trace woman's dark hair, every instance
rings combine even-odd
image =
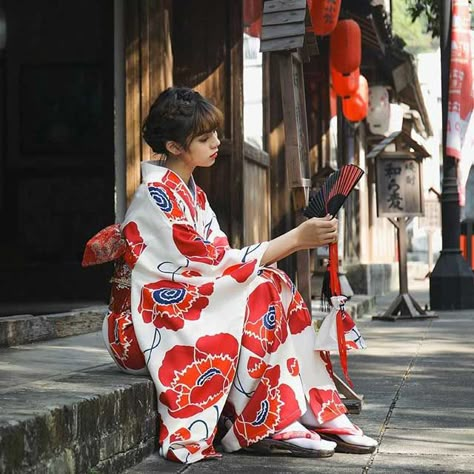
[[[194,138],[198,136],[220,128],[222,124],[222,113],[211,103],[197,92],[189,88],[181,87],[170,87],[161,93],[152,105],[142,127],[143,138],[155,153],[166,154],[166,141],[174,141],[186,149]]]

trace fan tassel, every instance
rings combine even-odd
[[[338,252],[338,243],[331,243],[329,246],[329,260],[323,281],[322,298],[322,304],[330,304],[332,296],[341,296],[342,291],[338,274],[339,267]],[[346,313],[343,305],[341,305],[338,310],[336,316],[336,324],[338,345],[338,349],[341,367],[345,378],[349,385],[353,388],[353,384],[349,376],[348,372],[347,351],[345,339],[344,320]],[[327,360],[328,368],[330,368],[330,373],[332,376],[332,364],[328,352],[326,356]]]

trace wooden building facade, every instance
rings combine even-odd
[[[263,54],[262,79],[262,148],[243,139],[244,2],[233,0],[96,0],[52,2],[46,1],[0,0],[0,217],[3,224],[0,266],[2,314],[11,314],[11,309],[38,307],[37,302],[64,302],[66,306],[82,301],[107,301],[110,266],[82,269],[80,265],[85,242],[100,229],[122,218],[140,179],[140,162],[154,157],[141,138],[141,125],[155,96],[171,85],[189,85],[208,97],[223,111],[225,120],[218,160],[211,170],[197,170],[196,180],[207,193],[232,246],[237,247],[277,236],[295,225],[295,215],[288,186],[285,159],[285,129],[278,60],[273,53]],[[328,38],[317,38],[319,53],[304,64],[304,85],[308,126],[309,165],[312,178],[325,170],[352,161],[368,169],[368,184],[362,184],[349,205],[345,219],[345,259],[373,262],[386,257],[370,253],[381,236],[373,215],[372,173],[364,158],[368,143],[363,122],[356,128],[344,122],[330,94]],[[368,13],[352,7],[367,3],[345,0],[345,14],[358,17],[363,31],[364,65],[370,81],[378,81],[388,39],[380,38],[382,20],[375,22],[373,10]],[[295,277],[295,259],[282,261],[282,267]],[[338,140],[331,136],[330,122],[338,117]],[[265,0],[292,8],[296,0]]]

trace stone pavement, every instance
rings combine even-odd
[[[314,472],[343,474],[348,473],[474,473],[474,311],[441,312],[438,319],[433,319],[391,322],[374,321],[368,316],[357,321],[370,348],[349,355],[349,371],[357,392],[365,396],[362,414],[352,416],[353,421],[362,427],[367,434],[377,438],[380,444],[378,450],[371,455],[336,454],[331,458],[316,460],[277,456],[271,457],[237,454],[225,454],[221,460],[207,461],[188,466],[177,466],[153,455],[126,473],[137,474],[156,472],[165,473],[271,473],[297,473]],[[414,282],[412,294],[423,307],[428,301],[428,290],[426,282]],[[377,299],[377,310],[388,307],[396,294],[391,294]]]
[[[381,447],[372,455],[337,454],[327,459],[315,460],[277,456],[267,457],[226,453],[221,460],[207,461],[187,466],[165,461],[153,454],[140,463],[157,446],[156,398],[153,385],[148,377],[129,376],[118,372],[111,362],[98,332],[0,349],[0,473],[119,473],[129,466],[138,465],[126,471],[130,474],[158,472],[163,473],[254,473],[298,473],[311,472],[334,473],[474,473],[474,311],[442,312],[439,319],[393,322],[373,321],[369,316],[357,319],[370,348],[349,355],[349,369],[356,391],[366,397],[362,413],[351,418],[368,434],[379,439]],[[422,306],[428,302],[426,282],[410,282],[412,293]],[[388,306],[396,295],[392,294],[376,300],[379,311]]]

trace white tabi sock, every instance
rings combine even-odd
[[[303,437],[296,437],[294,438],[285,438],[284,441],[299,447],[315,450],[334,450],[336,446],[336,443],[320,439],[315,439]],[[277,432],[278,435],[285,433],[294,432],[299,432],[306,433],[310,436],[310,431],[297,421],[296,421],[291,424],[283,429]]]

